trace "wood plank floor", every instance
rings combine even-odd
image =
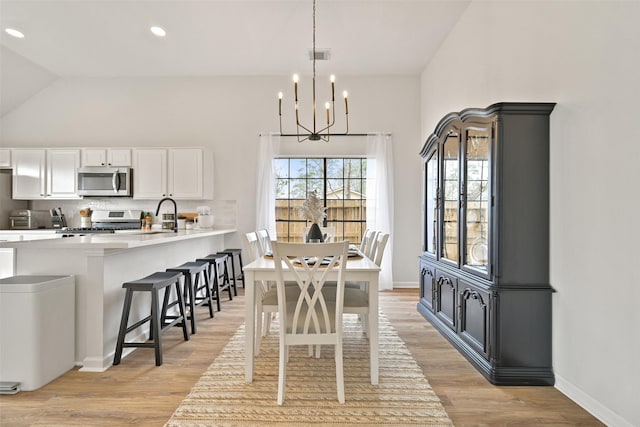
[[[232,301],[223,301],[223,309],[213,320],[207,317],[205,308],[201,308],[197,332],[188,343],[183,341],[179,327],[164,334],[164,364],[156,368],[152,349],[138,349],[124,359],[121,364],[102,373],[85,373],[74,369],[36,391],[0,396],[0,425],[16,427],[27,426],[162,426],[243,321],[244,296],[240,295]],[[381,293],[380,306],[405,342],[443,403],[456,426],[598,426],[602,424],[588,413],[552,387],[499,387],[489,384],[416,310],[417,290],[398,290]]]

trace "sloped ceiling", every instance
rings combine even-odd
[[[0,118],[8,112],[12,110],[37,93],[59,77],[40,66],[17,54],[4,46],[0,46]]]
[[[77,77],[267,75],[311,74],[308,51],[312,46],[312,17],[313,5],[311,0],[55,0],[0,0],[0,17],[2,54],[3,112],[16,106],[17,99],[36,92],[42,80],[25,81],[24,86],[33,85],[33,90],[18,89],[15,84],[17,66],[13,62],[30,62],[52,76]],[[472,0],[316,0],[316,48],[331,48],[331,60],[317,62],[317,72],[356,75],[419,74]],[[166,28],[167,37],[158,38],[148,31],[153,24]],[[8,27],[18,29],[26,35],[23,39],[12,38],[3,31]]]

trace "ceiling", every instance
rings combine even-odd
[[[1,45],[58,76],[90,76],[94,77],[268,75],[311,74],[311,67],[308,51],[312,46],[312,0],[0,0]],[[316,47],[332,49],[330,61],[317,61],[318,74],[356,75],[419,74],[472,0],[316,0]],[[161,26],[168,32],[165,38],[157,38],[148,30],[153,25]],[[23,39],[12,38],[3,31],[7,27],[19,29],[26,35]]]

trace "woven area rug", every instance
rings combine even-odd
[[[309,425],[336,426],[453,426],[442,405],[404,343],[382,312],[380,318],[380,371],[379,386],[370,385],[368,343],[362,332],[362,327],[356,315],[345,315],[344,364],[346,403],[341,405],[337,400],[334,363],[332,346],[323,346],[320,359],[308,358],[306,346],[291,347],[287,372],[287,382],[284,405],[278,406],[276,402],[278,374],[278,349],[277,320],[272,326],[272,333],[262,341],[261,353],[255,360],[254,382],[250,384],[244,381],[244,324],[240,328],[176,410],[164,427],[211,426],[269,426],[278,425],[301,426]]]

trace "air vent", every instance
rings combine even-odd
[[[331,55],[330,54],[330,49],[320,49],[316,48],[315,55],[315,59],[320,61],[325,60],[329,60]],[[308,54],[310,60],[314,60],[313,49],[309,49]]]

